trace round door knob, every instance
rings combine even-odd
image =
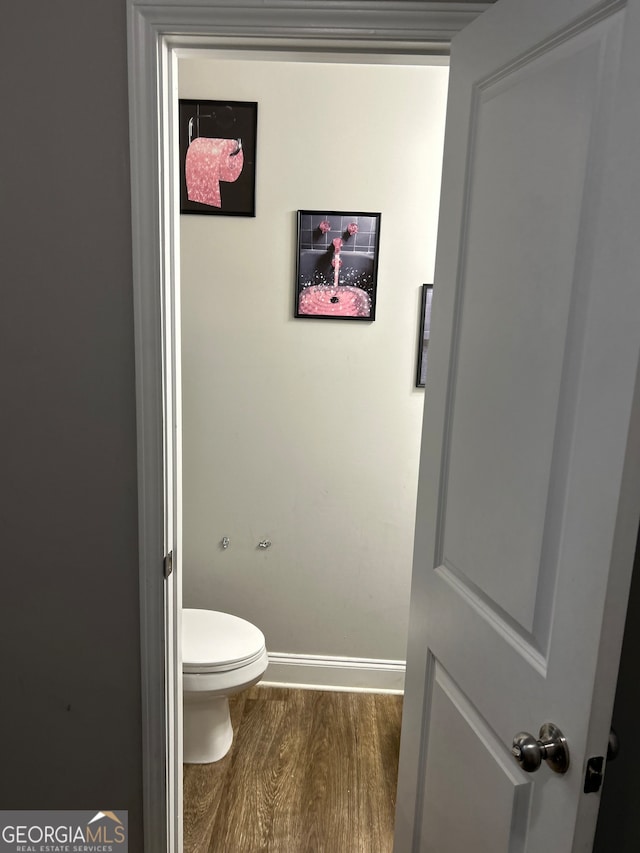
[[[520,732],[513,738],[512,753],[515,759],[525,772],[536,772],[544,759],[553,771],[561,774],[566,772],[570,763],[568,746],[562,731],[552,723],[546,723],[541,727],[538,739],[526,732]]]

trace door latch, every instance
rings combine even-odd
[[[603,781],[605,760],[604,756],[595,756],[590,758],[587,762],[584,785],[584,793],[595,793],[599,791]],[[611,762],[616,758],[619,752],[619,742],[615,731],[611,728],[609,736],[606,761]]]
[[[586,770],[584,785],[584,793],[597,793],[600,789],[603,779],[604,756],[596,756],[588,759]]]

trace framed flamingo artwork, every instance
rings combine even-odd
[[[255,216],[255,179],[257,124],[257,103],[253,102],[179,99],[180,200],[180,212],[216,215]]]
[[[316,210],[298,210],[298,237],[294,316],[300,318],[371,321],[375,320],[381,213]]]

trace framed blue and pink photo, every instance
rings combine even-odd
[[[294,316],[298,318],[333,319],[371,321],[375,320],[381,213],[316,210],[299,210]]]

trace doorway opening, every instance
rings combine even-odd
[[[366,691],[402,691],[407,633],[419,449],[424,391],[415,381],[422,285],[433,280],[448,70],[445,58],[329,51],[237,50],[182,51],[178,59],[176,113],[181,102],[257,102],[256,217],[178,214],[175,304],[169,313],[181,318],[176,333],[179,437],[174,453],[180,458],[176,530],[183,531],[174,549],[183,606],[223,611],[247,619],[265,632],[271,663],[263,681],[269,684]],[[375,323],[294,319],[297,211],[319,207],[327,211],[376,209],[381,216],[378,311]]]
[[[355,9],[345,2],[333,22],[327,22],[325,6],[303,2],[288,4],[284,21],[278,9],[231,9],[214,2],[198,8],[180,2],[170,5],[129,0],[130,108],[139,455],[141,554],[140,567],[144,742],[143,752],[145,837],[148,850],[179,850],[181,837],[180,778],[181,671],[178,644],[181,608],[179,503],[180,499],[180,358],[176,290],[179,286],[179,233],[177,227],[176,164],[172,156],[178,146],[175,106],[178,95],[178,59],[187,52],[218,50],[298,50],[303,57],[312,51],[375,55],[378,64],[393,63],[392,57],[414,57],[416,62],[446,60],[451,37],[487,7],[486,3],[468,3],[452,9],[407,7],[399,14],[397,8]],[[158,569],[172,550],[177,568],[167,580]]]

